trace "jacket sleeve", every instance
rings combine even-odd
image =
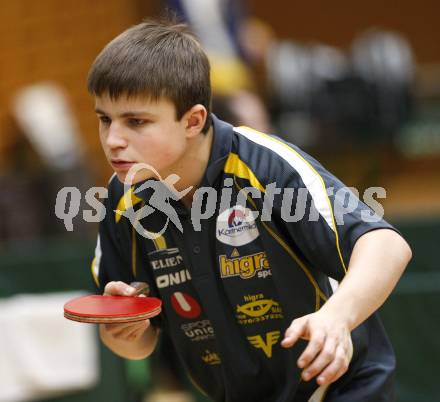
[[[370,231],[383,228],[396,230],[363,202],[359,200],[358,196],[314,159],[296,147],[291,146],[293,157],[297,158],[296,169],[290,165],[283,168],[288,174],[282,175],[287,179],[283,181],[282,192],[276,199],[274,203],[274,216],[292,247],[308,266],[315,270],[318,270],[339,281],[343,278],[347,270],[352,251],[356,242],[360,236]],[[285,196],[290,190],[291,196]]]
[[[123,218],[117,221],[114,210],[117,209],[118,198],[122,197],[122,192],[116,191],[114,184],[110,181],[108,195],[104,202],[106,213],[105,218],[100,222],[95,254],[92,264],[92,275],[98,290],[102,294],[107,283],[111,281],[121,281],[129,283],[135,280],[133,273],[131,268],[133,264],[132,258],[133,238],[131,234],[131,226],[128,220]]]

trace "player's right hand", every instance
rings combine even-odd
[[[150,320],[146,319],[146,320],[130,323],[100,324],[100,330],[102,335],[107,338],[111,338],[118,341],[122,341],[131,342],[139,340],[150,326]],[[118,296],[136,296],[137,290],[136,288],[120,281],[109,282],[105,287],[103,295]],[[139,295],[136,297],[145,297],[145,295]]]

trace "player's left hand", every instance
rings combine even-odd
[[[302,374],[302,379],[306,381],[316,377],[319,385],[329,384],[335,381],[343,375],[347,370],[353,354],[353,346],[350,332],[348,324],[343,322],[337,317],[331,314],[319,311],[294,320],[285,333],[285,337],[280,345],[286,348],[292,347],[299,339],[304,339],[309,341],[307,346],[299,358],[297,363],[299,367],[303,369]]]

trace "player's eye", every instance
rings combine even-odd
[[[133,126],[134,127],[139,127],[144,125],[148,122],[145,119],[131,118],[129,120],[129,125]]]
[[[111,123],[111,119],[108,117],[104,115],[99,115],[101,116],[98,116],[99,121],[100,119],[101,124],[106,125],[110,125]]]

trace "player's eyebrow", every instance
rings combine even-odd
[[[145,111],[129,111],[121,114],[120,117],[131,117],[148,116],[153,116],[152,114]]]
[[[106,112],[98,108],[95,108],[95,112],[98,114],[106,115]]]
[[[128,111],[123,113],[118,116],[121,117],[133,117],[146,116],[153,117],[154,115],[148,112],[140,110],[139,111],[133,110],[135,111]],[[99,108],[95,108],[95,112],[98,114],[104,115],[108,115],[109,114]]]

